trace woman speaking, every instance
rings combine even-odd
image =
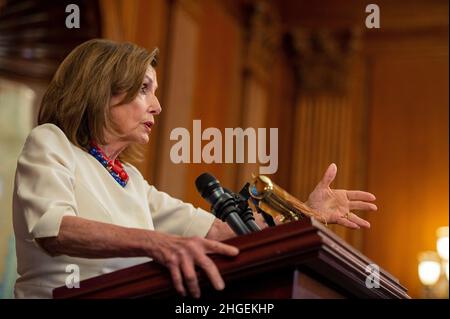
[[[182,295],[201,296],[195,269],[196,265],[205,272],[215,289],[222,290],[225,284],[216,266],[207,255],[211,253],[234,256],[239,253],[237,248],[220,242],[235,235],[228,225],[217,219],[212,214],[176,199],[148,184],[136,168],[128,163],[139,158],[138,145],[147,143],[157,115],[162,111],[155,93],[158,86],[156,73],[157,51],[149,52],[131,43],[118,43],[101,39],[94,39],[81,44],[70,53],[58,68],[43,98],[39,112],[38,125],[30,132],[18,160],[14,187],[13,218],[19,275],[15,287],[15,298],[52,298],[52,289],[65,284],[68,265],[79,266],[81,280],[153,260],[169,269],[175,289]],[[332,163],[308,200],[308,204],[321,212],[329,223],[338,223],[351,228],[369,227],[368,222],[353,214],[349,210],[377,210],[372,202],[375,198],[372,194],[360,191],[331,190],[329,186],[336,174],[336,166]]]

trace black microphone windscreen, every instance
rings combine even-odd
[[[197,189],[204,197],[204,192],[211,186],[218,183],[217,179],[215,177],[208,173],[204,173],[202,174],[196,178],[195,183]]]

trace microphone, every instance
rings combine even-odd
[[[252,232],[256,232],[261,231],[260,227],[257,224],[253,215],[253,211],[251,207],[250,207],[248,203],[248,198],[251,196],[245,197],[245,191],[246,187],[250,184],[248,182],[243,188],[240,193],[234,193],[229,190],[224,188],[225,193],[229,193],[234,199],[237,207],[237,211],[239,215],[246,225]]]
[[[204,173],[197,177],[195,184],[198,191],[204,199],[205,198],[211,205],[211,212],[217,217],[228,224],[236,234],[241,235],[252,233],[251,232],[242,220],[239,215],[236,208],[236,204],[233,196],[225,192],[216,178],[210,174]]]

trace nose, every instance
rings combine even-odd
[[[160,114],[162,110],[161,106],[157,97],[155,95],[154,97],[149,105],[149,113],[156,115]]]

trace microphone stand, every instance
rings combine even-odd
[[[261,230],[255,221],[252,208],[249,205],[248,201],[250,197],[248,190],[249,183],[246,183],[239,193],[235,193],[228,190],[229,189],[223,189],[228,193],[233,196],[236,205],[236,209],[238,214],[251,232],[256,232]],[[276,226],[274,222],[272,217],[257,207],[257,203],[254,203],[257,210],[263,217],[266,223],[271,227]]]
[[[262,215],[266,223],[270,227],[275,227],[276,225],[271,215],[268,214],[262,210],[258,207],[258,203],[252,198],[249,193],[248,188],[250,184],[246,183],[239,193],[240,194],[234,194],[240,197],[236,199],[238,203],[238,212],[242,219],[250,217],[244,217],[243,215],[248,216],[250,213],[252,219],[251,224],[255,224],[258,229],[253,231],[259,231],[260,229],[254,221],[253,213],[251,208],[248,204],[248,200],[251,198],[253,203],[256,208],[258,213]],[[247,226],[252,229],[250,225]]]

